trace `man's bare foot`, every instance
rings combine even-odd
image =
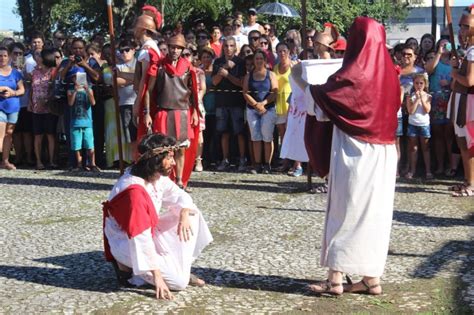
[[[193,286],[202,287],[206,284],[206,282],[200,278],[193,274],[191,274],[190,277],[189,285]]]

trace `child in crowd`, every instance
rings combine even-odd
[[[88,85],[85,77],[85,73],[77,72],[73,79],[74,84],[72,89],[68,90],[67,94],[68,100],[68,104],[72,107],[70,113],[70,128],[71,150],[75,152],[77,164],[76,168],[72,169],[75,171],[79,171],[82,164],[81,150],[85,148],[89,157],[90,165],[83,168],[87,171],[100,172],[101,170],[95,165],[94,141],[92,123],[92,113],[91,106],[95,106],[95,98],[92,90]],[[83,76],[83,80],[79,79]]]
[[[434,178],[431,172],[429,144],[428,143],[431,136],[430,133],[430,120],[429,113],[431,109],[431,95],[427,93],[428,89],[428,78],[426,73],[419,73],[414,75],[413,81],[414,83],[414,91],[411,95],[407,103],[407,109],[409,114],[407,134],[409,138],[410,169],[405,177],[410,180],[416,172],[416,168],[418,153],[418,141],[419,141],[422,152],[426,170],[426,178],[430,179]]]
[[[33,113],[32,116],[34,140],[34,149],[36,160],[36,170],[44,170],[45,168],[41,158],[42,154],[43,135],[47,136],[48,143],[49,165],[52,169],[57,168],[57,166],[54,162],[56,138],[55,140],[58,117],[50,112],[47,104],[48,100],[52,95],[50,87],[51,80],[55,76],[56,68],[56,64],[54,52],[48,48],[42,51],[38,50],[33,53],[33,57],[37,65],[32,72],[31,95],[30,103],[28,109]]]

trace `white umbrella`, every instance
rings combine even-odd
[[[279,16],[290,17],[295,18],[300,16],[296,9],[286,4],[278,2],[267,3],[262,5],[257,11],[258,14],[262,14]]]

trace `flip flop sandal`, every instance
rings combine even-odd
[[[371,285],[371,287],[363,278],[359,283],[363,284],[364,288],[365,289],[359,290],[354,290],[353,288],[355,284],[349,284],[349,286],[347,290],[344,290],[350,293],[362,294],[373,295],[378,295],[382,294],[382,291],[378,292],[374,292],[374,289],[380,287],[380,284]]]
[[[474,196],[474,190],[467,187],[465,187],[465,188],[459,191],[456,191],[452,193],[452,197],[470,197]]]
[[[315,283],[316,284],[308,285],[308,289],[312,292],[318,294],[326,294],[334,296],[338,296],[342,295],[343,291],[341,292],[332,291],[333,288],[342,287],[342,283],[333,283],[328,280],[330,279],[327,279],[327,280]],[[317,286],[321,288],[320,290],[315,288]]]

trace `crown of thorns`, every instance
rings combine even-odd
[[[149,159],[162,153],[167,152],[175,151],[179,149],[179,145],[175,145],[171,146],[165,146],[152,149],[149,150],[140,156],[137,160],[137,162],[144,160]]]

